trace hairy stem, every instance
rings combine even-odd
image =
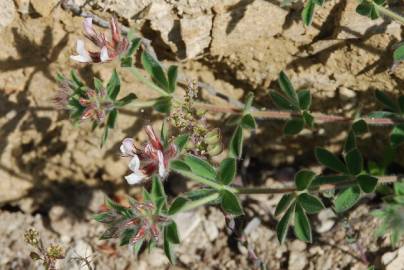
[[[204,205],[219,198],[220,196],[219,192],[216,192],[208,196],[202,198],[198,200],[193,201],[189,203],[180,210],[180,212],[185,212]]]
[[[296,192],[298,190],[294,187],[280,188],[252,188],[236,187],[237,193],[242,194],[280,194]],[[348,180],[346,181],[342,181],[338,183],[331,183],[323,184],[314,188],[313,190],[321,192],[335,189],[348,187],[358,183],[354,180]],[[401,176],[378,176],[378,183],[384,184],[396,182],[404,178]]]
[[[404,25],[404,17],[392,11],[387,8],[374,4],[375,8],[379,11],[379,13],[394,20],[403,25]]]

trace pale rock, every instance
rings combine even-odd
[[[292,251],[294,251],[301,252],[305,250],[307,246],[303,241],[297,240],[292,241],[289,245],[289,249]]]
[[[385,269],[388,270],[404,270],[404,247],[402,247],[398,250],[397,255],[394,260],[393,260],[387,265]]]
[[[164,266],[169,264],[168,258],[165,255],[162,249],[159,249],[155,248],[148,254],[146,259],[149,266],[153,269]]]
[[[254,44],[256,40],[270,38],[282,32],[282,27],[285,21],[286,16],[288,12],[277,5],[265,0],[257,0],[250,4],[237,6],[231,9],[221,8],[216,8],[217,14],[214,19],[212,33],[211,53],[215,55],[229,55],[238,50],[238,48]],[[238,22],[234,18],[238,16],[243,16]]]
[[[24,15],[25,15],[29,14],[29,10],[30,0],[15,0],[15,2],[18,8],[18,12],[19,12]]]
[[[381,26],[384,22],[383,18],[379,18],[375,20],[371,20],[370,18],[361,15],[356,12],[356,8],[358,3],[354,1],[348,1],[341,17],[337,36],[335,37],[338,39],[351,39],[360,38],[364,36],[371,28],[374,29],[378,26]]]
[[[12,22],[16,14],[15,10],[15,6],[13,0],[1,0],[0,3],[0,31],[7,26]]]
[[[135,0],[137,1],[129,0],[121,0],[117,1],[111,1],[111,3],[106,4],[104,8],[109,10],[114,11],[121,16],[129,20],[134,18],[137,14],[141,13],[143,10],[147,9],[149,5],[153,2],[157,2],[158,1],[146,0]]]
[[[33,186],[32,182],[23,179],[19,177],[19,175],[10,174],[0,169],[0,204],[9,202],[17,200],[23,197]],[[1,162],[4,166],[3,159],[5,158],[2,158]]]
[[[304,252],[295,251],[291,251],[290,256],[289,254],[288,269],[291,270],[303,270],[308,262],[308,261]]]
[[[87,270],[94,269],[93,256],[93,250],[91,246],[86,242],[82,240],[78,240],[72,248],[67,251],[66,255],[64,260],[58,260],[62,265],[59,269],[82,270]],[[86,264],[85,260],[88,260],[89,265]]]
[[[216,240],[219,235],[219,231],[217,227],[214,222],[207,220],[203,220],[203,226],[208,237],[210,241],[212,241]]]
[[[161,38],[164,42],[166,44],[170,47],[173,52],[177,52],[178,49],[176,44],[180,41],[180,37],[174,34],[180,34],[178,33],[173,33],[174,28],[176,21],[179,22],[175,15],[172,12],[171,6],[168,3],[160,1],[154,1],[148,9],[148,12],[145,18],[149,20],[152,29],[156,31],[160,32]]]
[[[328,231],[334,226],[335,222],[335,217],[336,217],[334,213],[331,209],[324,209],[318,214],[318,218],[320,221],[322,223],[316,226],[316,231],[319,233],[323,233]]]
[[[183,240],[187,238],[198,226],[201,222],[202,220],[199,214],[191,210],[191,212],[184,212],[176,214],[174,218],[178,228],[178,233],[181,240]]]
[[[193,17],[186,17],[181,20],[181,35],[182,39],[185,44],[186,53],[186,57],[189,59],[196,57],[200,53],[209,46],[211,39],[210,34],[212,26],[212,15],[208,15],[202,14],[201,16]]]
[[[382,260],[381,258],[383,264],[386,265],[387,265],[395,259],[397,255],[397,251],[392,251],[394,252],[388,252],[384,254],[383,253]]]
[[[61,0],[45,0],[47,1],[41,0],[30,0],[31,4],[35,11],[39,13],[41,15],[45,17],[50,15],[53,10],[57,7],[60,1]]]

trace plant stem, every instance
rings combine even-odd
[[[217,190],[222,190],[225,186],[216,182],[212,181],[200,176],[196,175],[190,171],[178,170],[178,171],[174,169],[174,171],[201,184],[205,185]],[[231,191],[233,191],[236,189],[231,188]]]
[[[404,17],[390,10],[389,9],[379,5],[375,4],[374,3],[374,7],[379,11],[379,13],[394,20],[403,25],[404,25]]]
[[[280,188],[254,188],[256,187],[249,188],[239,187],[235,187],[237,193],[242,194],[280,194],[296,192],[298,190],[294,187]],[[353,180],[348,180],[346,181],[342,181],[338,183],[329,183],[320,185],[312,190],[320,192],[324,191],[347,187],[357,184],[357,181]],[[380,176],[376,178],[378,178],[378,182],[383,184],[396,182],[400,180],[404,179],[402,176]]]
[[[279,120],[289,120],[297,117],[301,117],[301,114],[297,112],[284,111],[270,110],[264,110],[262,111],[252,111],[250,112],[254,117],[259,118]],[[333,123],[337,122],[342,123],[350,123],[356,120],[353,118],[335,115],[328,115],[320,113],[312,113],[315,123]],[[242,110],[234,107],[227,107],[209,104],[197,102],[193,104],[198,108],[210,111],[222,113],[238,114],[242,114],[244,112]],[[404,119],[400,121],[387,118],[383,118],[361,117],[367,124],[372,125],[382,125],[384,126],[393,125],[397,123],[404,122]]]
[[[188,211],[198,207],[206,204],[219,198],[220,196],[219,192],[216,192],[208,196],[202,198],[198,200],[193,201],[187,204],[182,208],[181,208],[180,212]]]

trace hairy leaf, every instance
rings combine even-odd
[[[352,187],[348,188],[338,194],[334,202],[336,212],[339,213],[343,212],[351,208],[359,201],[360,197],[360,189],[357,185]]]
[[[315,155],[318,161],[323,165],[333,170],[338,172],[347,173],[347,170],[343,162],[335,155],[329,151],[325,149],[321,148],[316,148],[315,151]]]

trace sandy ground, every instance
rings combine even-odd
[[[74,257],[89,257],[95,269],[236,269],[252,269],[244,250],[226,228],[224,218],[219,209],[210,206],[178,217],[184,242],[177,249],[178,265],[170,267],[160,248],[150,254],[143,252],[137,260],[125,247],[118,247],[116,243],[97,240],[104,227],[91,220],[91,215],[98,210],[106,196],[135,195],[141,189],[129,187],[122,179],[128,169],[119,156],[119,142],[126,137],[135,137],[140,141],[144,140],[143,127],[147,122],[159,127],[161,117],[148,111],[133,111],[121,115],[106,147],[99,149],[100,129],[92,134],[90,125],[72,126],[64,112],[54,109],[51,99],[57,88],[55,78],[57,72],[67,73],[73,68],[78,69],[80,76],[91,85],[93,75],[107,80],[115,63],[100,65],[78,65],[69,60],[77,39],[82,36],[81,19],[57,6],[57,1],[27,0],[2,0],[0,7],[0,269],[41,269],[29,260],[30,249],[23,241],[24,229],[34,226],[39,230],[45,242],[59,242],[67,251],[66,259],[57,266],[61,269],[89,269]],[[315,111],[352,115],[358,112],[368,112],[377,108],[371,91],[378,89],[395,94],[403,89],[404,71],[400,68],[390,75],[392,50],[402,37],[402,30],[399,25],[380,19],[372,22],[355,14],[352,1],[327,1],[325,7],[318,11],[312,28],[304,28],[299,18],[300,1],[288,9],[280,8],[277,1],[254,0],[198,1],[92,1],[83,8],[107,19],[115,13],[122,23],[135,28],[151,40],[159,58],[166,64],[179,62],[181,74],[210,84],[226,96],[239,99],[250,90],[256,94],[256,107],[274,108],[267,92],[276,86],[278,72],[285,69],[297,88],[309,88],[314,96],[313,107]],[[240,223],[259,222],[248,237],[258,256],[272,269],[367,269],[367,264],[374,264],[383,269],[403,269],[404,248],[391,248],[387,241],[373,237],[377,221],[367,213],[380,206],[380,201],[370,197],[363,199],[363,203],[344,217],[336,217],[328,209],[311,218],[315,229],[314,243],[308,245],[293,238],[284,245],[279,245],[274,231],[276,220],[272,214],[280,196],[257,196],[242,200],[247,213]],[[322,145],[338,152],[346,135],[346,127],[322,126],[294,138],[281,137],[282,123],[260,121],[256,134],[249,139],[246,159],[250,161],[244,175],[257,185],[282,186],[292,179],[292,175],[302,167],[316,168],[312,147]],[[368,149],[366,160],[374,159],[387,141],[379,128],[360,142],[361,148]],[[122,96],[134,90],[140,99],[149,97],[151,91],[120,69],[123,82]],[[189,184],[169,179],[167,185],[172,196],[184,191]],[[202,97],[211,102],[224,102],[203,92]],[[210,115],[214,120],[222,116]]]

